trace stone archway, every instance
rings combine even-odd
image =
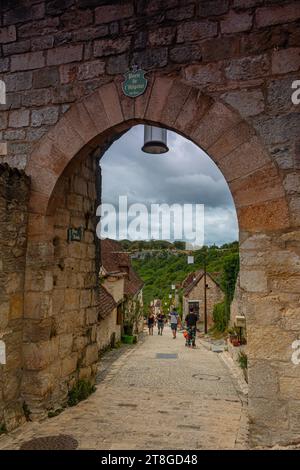
[[[240,287],[240,308],[247,318],[249,347],[249,408],[251,441],[253,445],[260,444],[268,445],[295,440],[300,434],[299,423],[300,413],[295,388],[299,382],[300,372],[291,362],[292,344],[299,334],[292,321],[297,317],[299,270],[298,254],[295,241],[300,236],[290,221],[287,198],[280,173],[252,127],[235,111],[203,94],[197,89],[185,84],[177,75],[152,75],[146,94],[133,100],[122,95],[120,81],[107,84],[71,107],[54,127],[41,139],[31,154],[26,169],[32,180],[30,203],[24,320],[28,330],[33,321],[39,334],[24,342],[24,369],[23,392],[30,407],[38,413],[46,408],[53,398],[59,402],[64,396],[63,385],[74,381],[75,373],[93,375],[97,352],[92,330],[88,342],[83,345],[84,356],[80,364],[71,346],[65,348],[62,344],[71,338],[72,333],[63,331],[49,336],[53,325],[46,320],[56,315],[54,303],[59,302],[55,297],[54,266],[56,244],[65,233],[56,222],[55,205],[70,186],[61,186],[64,175],[77,177],[85,161],[89,161],[88,170],[95,170],[92,154],[98,146],[103,146],[136,123],[146,122],[159,124],[182,134],[204,149],[220,168],[231,190],[235,203],[239,221],[241,260]],[[74,313],[78,302],[88,309],[96,282],[81,291],[91,291],[78,300],[68,297],[69,302],[74,302]],[[35,273],[39,273],[38,290],[32,287]],[[86,331],[98,323],[95,315]],[[64,313],[65,299],[60,305],[60,314]],[[97,300],[91,306],[97,308]],[[43,338],[44,328],[48,332]],[[62,250],[60,258],[65,257]]]

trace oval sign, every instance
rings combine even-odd
[[[125,80],[122,84],[122,88],[125,95],[132,98],[138,97],[144,93],[147,87],[148,81],[144,76],[146,72],[140,69],[135,71],[130,71],[125,74]]]

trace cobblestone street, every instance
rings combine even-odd
[[[167,326],[162,337],[157,335],[157,329],[152,337],[147,337],[135,347],[125,347],[107,354],[101,363],[96,393],[75,407],[67,409],[58,416],[39,423],[28,423],[8,435],[3,435],[0,439],[0,449],[18,449],[22,443],[36,437],[64,434],[70,435],[77,440],[81,449],[212,449],[245,448],[247,435],[246,400],[240,391],[236,380],[222,360],[221,355],[207,350],[200,343],[195,351],[185,348],[183,337],[180,332],[176,340],[172,339],[170,330]]]

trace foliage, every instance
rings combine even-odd
[[[123,324],[124,328],[124,332],[129,335],[131,335],[138,332],[138,326],[140,321],[143,317],[143,307],[139,299],[135,299],[133,296],[129,296],[124,307],[124,322]]]
[[[240,352],[238,358],[238,360],[239,364],[242,369],[247,369],[248,362],[247,360],[247,356],[245,352],[241,351]]]
[[[77,405],[80,401],[84,400],[93,393],[94,393],[96,389],[97,388],[88,381],[84,380],[79,380],[69,392],[68,397],[68,406],[73,406]]]
[[[216,246],[205,247],[194,252],[194,264],[187,264],[187,254],[179,251],[174,253],[164,250],[148,256],[146,259],[133,260],[133,266],[145,283],[143,290],[144,306],[144,312],[147,316],[150,303],[153,299],[157,298],[162,300],[162,307],[165,312],[170,309],[170,304],[174,303],[174,299],[169,299],[169,294],[174,293],[171,289],[171,284],[180,285],[189,273],[203,268],[206,260],[207,271],[210,273],[219,273],[219,276],[214,276],[224,290],[228,305],[232,300],[236,278],[238,271],[238,242],[234,242],[220,247]],[[182,305],[182,290],[178,289],[179,299],[179,313],[181,313]],[[229,319],[228,307],[226,313]],[[227,286],[227,278],[229,281],[229,286]]]
[[[50,410],[48,413],[48,418],[52,418],[57,416],[64,411],[64,408],[59,408],[55,410]]]
[[[220,332],[224,332],[226,329],[228,323],[227,319],[225,301],[224,302],[216,304],[214,307],[213,312],[213,317],[215,328],[216,330]]]

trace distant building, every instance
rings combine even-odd
[[[152,308],[152,312],[153,310],[154,315],[158,315],[160,313],[162,305],[162,303],[160,299],[153,299],[155,300],[151,301],[150,305]]]
[[[204,283],[204,270],[199,270],[188,275],[182,284],[183,290],[183,320],[190,311],[193,310],[199,314],[199,323],[200,325],[204,323]],[[219,284],[211,274],[207,273],[206,278],[207,317],[208,326],[212,326],[213,322],[213,309],[216,304],[224,300],[224,294]]]
[[[132,268],[130,257],[122,248],[119,242],[109,239],[101,240],[101,263],[100,274],[102,283],[100,288],[101,308],[101,316],[103,320],[99,326],[97,334],[97,342],[102,349],[114,341],[119,341],[123,332],[125,325],[137,304],[143,307],[143,298],[142,294],[143,282],[136,272]],[[141,331],[144,322],[141,319],[135,326],[135,332]]]

